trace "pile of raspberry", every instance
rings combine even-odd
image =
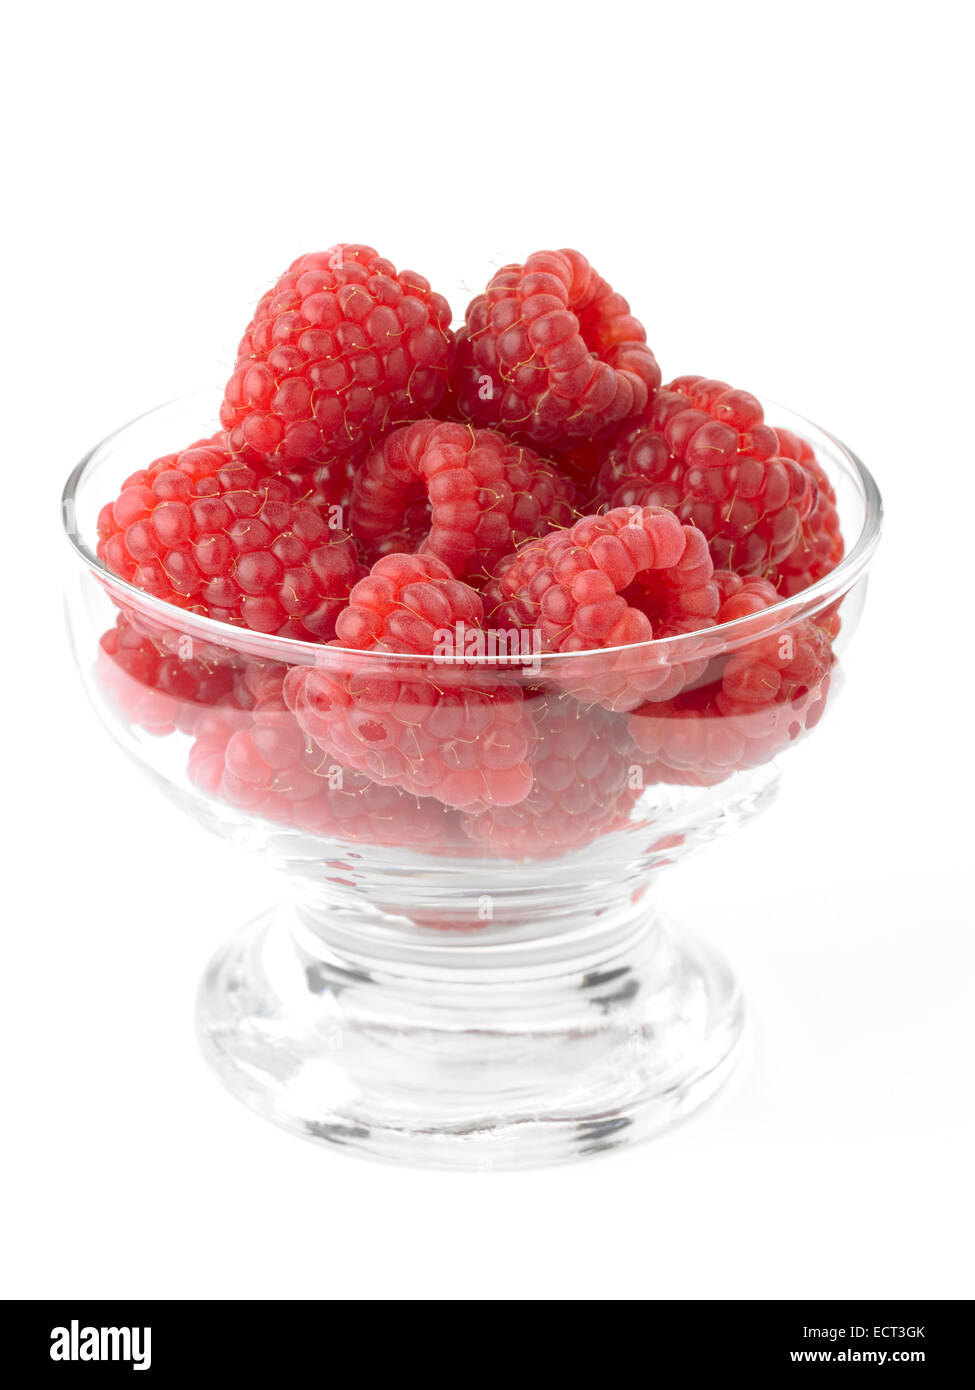
[[[544,250],[497,270],[455,327],[447,300],[421,275],[398,268],[367,245],[344,243],[298,258],[261,298],[242,336],[214,434],[144,464],[100,510],[97,548],[119,616],[100,644],[95,675],[127,723],[142,734],[190,736],[189,777],[201,794],[291,830],[340,841],[509,858],[561,855],[633,825],[647,785],[708,785],[769,759],[816,722],[826,704],[837,607],[783,629],[764,614],[828,574],[844,556],[836,496],[808,441],[767,421],[757,398],[718,379],[686,374],[664,382],[644,327],[626,300],[577,250]],[[737,622],[728,642],[714,639],[715,627]]]

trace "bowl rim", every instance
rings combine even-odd
[[[93,445],[70,471],[61,494],[61,517],[65,535],[76,555],[106,587],[127,596],[130,605],[152,612],[173,627],[176,622],[223,647],[247,648],[288,664],[317,664],[326,651],[333,659],[354,658],[358,662],[418,662],[481,668],[499,667],[514,672],[528,665],[604,660],[625,655],[634,660],[641,651],[672,663],[699,654],[702,643],[734,646],[738,639],[755,638],[757,625],[763,634],[770,634],[782,626],[816,614],[850,589],[865,572],[879,544],[884,517],[882,496],[872,475],[857,455],[833,433],[791,409],[763,396],[758,397],[765,410],[781,410],[831,444],[844,459],[857,486],[864,509],[861,531],[838,565],[824,577],[792,596],[782,599],[765,610],[707,628],[638,643],[568,652],[540,652],[527,656],[507,655],[452,655],[364,650],[265,633],[221,621],[171,604],[129,583],[106,567],[78,528],[76,497],[86,474],[104,450],[141,422],[172,407],[215,394],[211,387],[175,396],[134,416]],[[287,652],[296,654],[289,662]]]

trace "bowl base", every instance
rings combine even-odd
[[[231,1092],[261,1115],[298,1135],[367,1156],[431,1167],[480,1169],[525,1167],[601,1153],[654,1135],[696,1109],[719,1088],[734,1063],[744,1017],[738,985],[718,956],[643,909],[620,919],[590,925],[581,942],[574,938],[487,939],[478,933],[398,931],[381,946],[339,910],[313,920],[290,908],[273,909],[237,932],[212,960],[201,985],[197,1018],[204,1053]]]

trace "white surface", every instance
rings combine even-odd
[[[968,178],[970,12],[960,4],[843,4],[368,7],[212,5],[18,7],[19,51],[1,92],[17,190],[5,213],[4,439],[10,511],[3,532],[7,627],[3,769],[7,808],[3,974],[5,1294],[42,1296],[607,1297],[971,1296],[973,1121],[971,803],[972,232]],[[266,874],[165,806],[102,734],[69,666],[58,607],[57,495],[68,468],[90,442],[142,409],[200,383],[219,384],[255,297],[296,254],[344,239],[365,239],[444,286],[481,284],[492,263],[546,245],[579,245],[635,304],[666,373],[702,370],[793,404],[848,441],[877,473],[890,518],[843,700],[787,775],[784,796],[766,820],[675,873],[669,892],[741,970],[753,1009],[751,1061],[712,1109],[662,1141],[584,1166],[520,1175],[451,1176],[392,1170],[318,1151],[264,1125],[223,1093],[196,1053],[190,1016],[198,970],[225,933],[275,893]]]

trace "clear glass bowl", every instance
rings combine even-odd
[[[427,658],[355,652],[259,634],[170,607],[109,574],[96,556],[98,511],[131,472],[204,432],[217,403],[201,394],[153,410],[101,442],[72,472],[62,497],[65,527],[77,560],[66,595],[70,630],[83,681],[107,728],[164,792],[209,829],[261,854],[285,873],[289,891],[282,906],[239,929],[209,965],[201,985],[198,1015],[203,1050],[229,1088],[258,1112],[297,1133],[379,1157],[444,1166],[522,1166],[605,1150],[655,1133],[711,1096],[732,1065],[744,1021],[738,986],[718,955],[660,918],[654,892],[661,870],[767,807],[775,795],[783,754],[809,734],[839,690],[845,650],[862,612],[868,566],[879,539],[882,503],[870,474],[838,440],[787,410],[766,404],[767,418],[808,440],[833,483],[847,548],[840,566],[813,586],[761,613],[700,632],[613,651],[552,655],[498,648]],[[469,768],[500,708],[514,738],[532,735],[535,784],[529,799],[512,808],[449,805],[423,792],[427,768]],[[731,698],[741,660],[772,673],[773,697]],[[389,742],[386,710],[395,687],[397,718],[416,727],[415,752],[405,765]]]

